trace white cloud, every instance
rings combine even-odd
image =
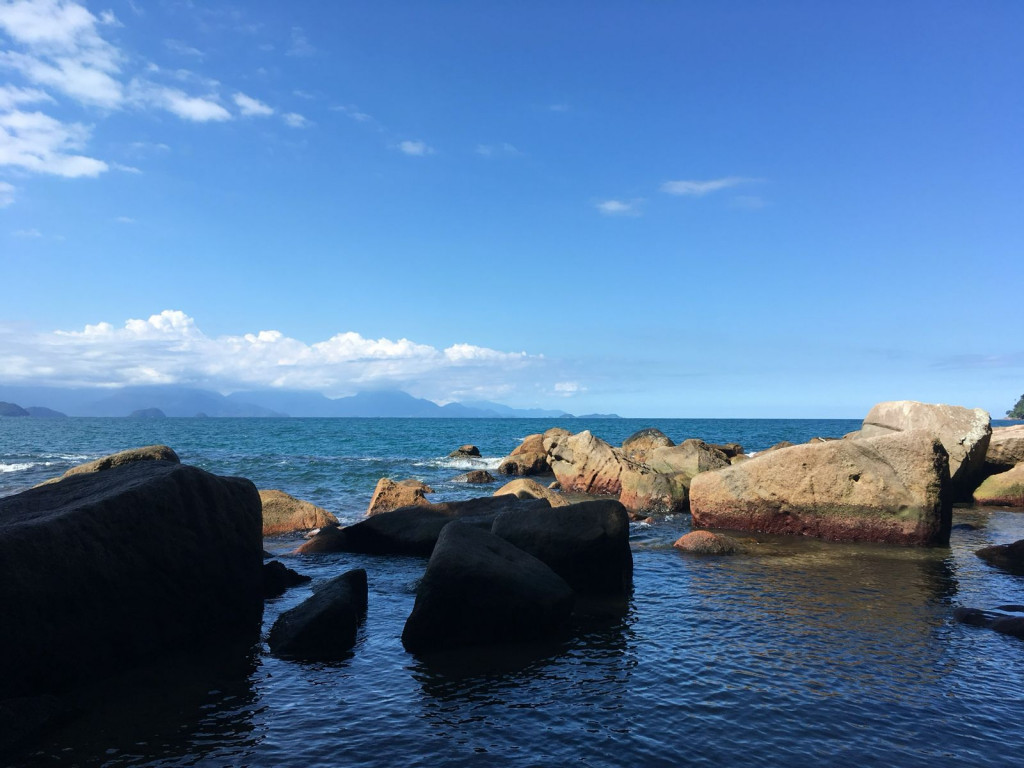
[[[48,94],[41,90],[28,88],[20,88],[12,86],[0,86],[0,111],[5,111],[14,109],[23,104],[28,104],[44,102],[53,103],[54,99]]]
[[[311,124],[303,115],[293,112],[282,114],[282,118],[287,125],[294,128],[304,128]]]
[[[34,172],[68,177],[95,176],[108,170],[108,165],[103,161],[70,152],[84,147],[89,137],[89,129],[80,124],[65,124],[39,112],[25,112],[15,111],[0,115],[0,167],[11,166]]]
[[[114,162],[109,166],[115,170],[123,172],[137,175],[142,174],[142,170],[136,167]]]
[[[181,118],[195,122],[226,121],[232,118],[230,112],[210,97],[199,97],[191,96],[179,89],[160,85],[144,80],[134,80],[131,85],[132,99],[140,104],[153,106],[164,109]]]
[[[637,217],[641,215],[640,207],[643,201],[639,199],[627,201],[616,200],[612,199],[596,203],[595,206],[601,214],[608,216],[614,216]]]
[[[569,397],[586,391],[586,387],[581,386],[577,381],[561,381],[554,384],[554,392],[562,396]]]
[[[405,140],[400,142],[398,146],[399,150],[405,154],[412,156],[425,156],[434,153],[434,149],[422,141],[416,140]]]
[[[683,196],[701,196],[739,185],[755,182],[760,180],[741,177],[727,177],[719,179],[698,181],[699,180],[689,180],[667,181],[661,185],[661,191],[672,195]]]
[[[198,58],[203,58],[204,55],[202,51],[179,40],[173,39],[165,39],[164,46],[172,52],[180,55]]]
[[[6,207],[13,204],[15,200],[15,188],[12,184],[5,182],[0,182],[0,208]]]
[[[274,109],[257,99],[240,92],[236,92],[233,96],[233,100],[240,110],[243,116],[268,116],[274,114]]]
[[[106,321],[88,325],[78,331],[60,331],[24,336],[0,333],[0,369],[5,370],[5,379],[63,386],[117,386],[157,382],[199,385],[224,391],[257,388],[280,388],[322,391],[334,397],[370,387],[399,387],[439,399],[474,388],[482,392],[507,386],[510,375],[543,364],[543,357],[520,352],[508,353],[464,343],[454,344],[443,350],[407,339],[367,338],[355,332],[339,333],[324,341],[308,344],[273,330],[216,337],[206,336],[191,317],[180,311],[166,310],[147,319],[129,319],[120,328]]]

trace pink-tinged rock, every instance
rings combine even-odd
[[[926,431],[913,431],[855,440],[844,440],[794,446],[713,472],[697,474],[690,485],[690,504],[694,526],[810,536],[839,541],[871,541],[915,545],[947,545],[952,521],[947,454],[940,442]]]
[[[732,537],[703,530],[698,530],[684,535],[674,542],[673,546],[682,551],[697,554],[722,555],[742,553],[746,551],[744,546]]]
[[[557,435],[545,441],[552,470],[562,489],[569,492],[579,492],[597,495],[619,495],[621,491],[621,474],[624,467],[632,464],[620,451],[604,441],[592,435],[589,430],[573,435]]]

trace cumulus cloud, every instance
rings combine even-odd
[[[417,140],[403,140],[398,145],[398,149],[406,155],[415,156],[424,156],[435,153],[433,149],[423,141]]]
[[[129,319],[120,326],[107,322],[90,323],[80,330],[49,332],[19,339],[13,334],[0,334],[0,366],[7,380],[59,386],[120,386],[157,383],[171,383],[207,387],[224,392],[257,388],[276,388],[320,391],[335,397],[368,388],[395,387],[443,400],[460,391],[494,391],[508,385],[509,377],[544,364],[544,357],[523,352],[506,352],[459,342],[442,349],[407,339],[367,338],[353,331],[336,334],[325,340],[309,344],[273,330],[215,337],[207,336],[190,316],[178,310],[166,310],[147,319]]]
[[[257,99],[240,92],[233,94],[233,100],[243,116],[268,116],[274,114],[274,109]]]
[[[700,197],[715,192],[740,185],[759,181],[755,179],[740,177],[726,177],[712,180],[686,180],[666,181],[661,186],[661,191],[675,196],[691,196]]]
[[[10,166],[37,173],[56,175],[71,178],[87,176],[96,176],[108,170],[107,163],[74,152],[84,147],[89,138],[90,130],[79,123],[65,124],[40,112],[29,112],[13,111],[0,115],[0,166]]]
[[[637,217],[641,215],[640,205],[642,204],[642,200],[637,199],[626,201],[612,199],[596,203],[595,206],[602,215],[609,216],[614,216]]]

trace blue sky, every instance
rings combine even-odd
[[[337,397],[372,388],[398,388],[442,402],[473,399],[643,417],[861,417],[877,400],[910,399],[983,407],[1000,416],[1024,391],[1024,323],[1016,298],[1024,281],[1024,3],[1014,2],[267,2],[227,3],[0,1],[0,384],[109,385],[175,382],[225,391],[270,387],[311,388]]]

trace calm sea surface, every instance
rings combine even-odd
[[[757,536],[756,555],[702,559],[673,551],[671,543],[690,528],[688,515],[631,529],[635,566],[634,594],[621,616],[580,619],[572,639],[555,645],[470,652],[427,662],[406,654],[399,640],[425,560],[344,555],[288,556],[300,539],[267,539],[267,548],[295,569],[322,580],[354,567],[367,568],[370,593],[369,615],[350,658],[330,665],[276,660],[261,643],[200,661],[175,661],[102,687],[83,716],[59,730],[47,743],[16,757],[12,765],[286,766],[650,766],[711,765],[1017,766],[1024,746],[1024,641],[952,622],[953,607],[1024,604],[1024,579],[998,572],[972,554],[980,547],[1024,539],[1024,513],[1009,510],[955,509],[954,523],[972,523],[974,530],[955,530],[949,549],[920,550]],[[849,420],[571,420],[260,419],[72,420],[0,419],[0,496],[15,493],[86,460],[130,447],[166,442],[187,462],[217,473],[250,477],[260,488],[277,488],[322,505],[348,523],[362,516],[379,476],[420,478],[436,489],[435,501],[490,494],[494,487],[453,484],[450,478],[471,468],[493,468],[525,435],[558,425],[591,432],[615,444],[642,427],[655,426],[677,441],[696,436],[712,442],[737,441],[753,452],[779,441],[841,436],[859,425]],[[311,588],[300,588],[266,604],[263,636],[279,614],[309,596]],[[463,442],[479,445],[484,459],[469,461],[444,458]]]

